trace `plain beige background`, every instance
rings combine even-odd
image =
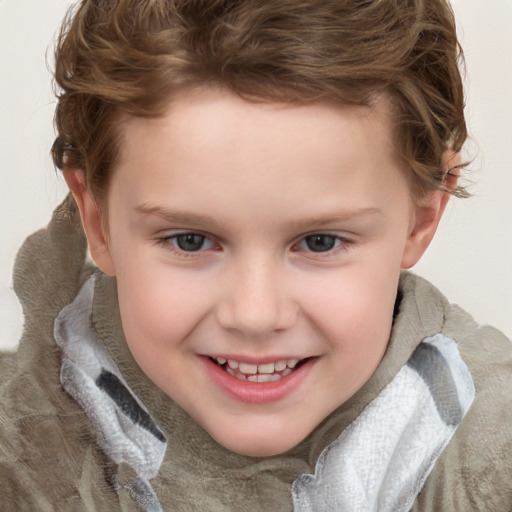
[[[512,165],[510,161],[512,108],[512,0],[453,0],[461,40],[466,52],[467,68],[467,115],[471,139],[466,153],[473,158],[470,191],[475,195],[472,199],[452,201],[432,246],[415,270],[428,278],[452,300],[471,312],[479,322],[495,325],[512,338]],[[55,104],[51,90],[51,75],[45,62],[47,53],[50,66],[52,59],[51,45],[60,21],[72,0],[0,0],[0,220],[2,236],[0,247],[0,348],[15,348],[21,333],[23,320],[20,307],[12,291],[11,274],[15,254],[25,237],[48,222],[51,211],[65,194],[64,184],[53,168],[48,152],[54,138],[52,119]]]

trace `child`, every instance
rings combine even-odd
[[[432,239],[450,195],[467,195],[457,180],[462,166],[459,154],[466,137],[457,42],[452,14],[445,1],[310,1],[98,0],[81,2],[65,24],[57,51],[55,79],[61,88],[56,116],[58,135],[52,152],[73,196],[57,209],[48,228],[27,239],[18,256],[13,283],[24,308],[26,327],[16,360],[3,355],[0,477],[5,510],[294,510],[298,511],[509,510],[512,503],[510,409],[511,342],[491,327],[481,328],[425,281],[405,271],[419,260]],[[96,266],[84,263],[87,244]]]

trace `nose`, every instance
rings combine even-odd
[[[298,307],[292,298],[287,292],[286,279],[286,271],[279,263],[270,261],[270,258],[260,257],[253,257],[244,259],[230,271],[225,288],[221,293],[222,299],[218,305],[217,312],[218,321],[224,329],[238,332],[249,338],[261,338],[274,332],[288,329],[296,323]]]

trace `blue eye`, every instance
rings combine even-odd
[[[185,252],[196,252],[207,249],[211,248],[213,244],[206,236],[198,233],[194,233],[184,233],[171,236],[167,237],[161,240],[171,243],[175,248]]]
[[[208,236],[197,232],[179,232],[177,233],[168,235],[157,239],[158,245],[162,246],[165,250],[170,252],[174,257],[181,258],[197,258],[210,253],[211,250],[216,251],[220,250],[218,243]]]
[[[301,244],[302,246],[304,243],[308,250],[314,252],[327,252],[331,250],[336,247],[339,242],[338,238],[336,236],[327,234],[316,234],[305,237]]]
[[[187,252],[193,252],[201,250],[203,248],[206,238],[205,236],[199,234],[191,233],[187,233],[174,236],[173,240],[176,246],[180,249]]]

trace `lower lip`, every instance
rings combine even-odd
[[[260,383],[241,380],[229,374],[223,369],[208,357],[201,357],[205,364],[208,375],[219,388],[231,398],[240,402],[257,404],[261,404],[279,401],[291,394],[298,387],[308,374],[317,358],[311,358],[290,374],[274,382]]]

